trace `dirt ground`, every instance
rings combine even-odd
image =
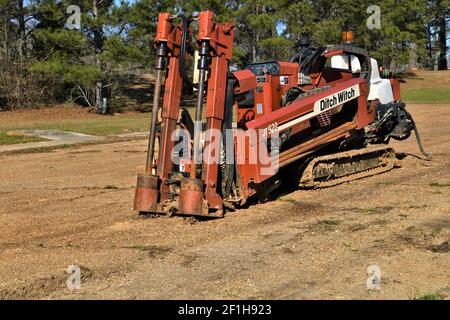
[[[450,105],[409,105],[409,109],[415,117],[426,147],[435,155],[431,163],[409,155],[401,161],[402,167],[387,173],[323,190],[300,190],[281,196],[276,200],[227,214],[224,219],[200,222],[180,217],[142,218],[132,208],[136,172],[141,171],[145,162],[146,140],[88,146],[42,153],[0,156],[0,298],[5,299],[82,299],[91,298],[108,299],[195,299],[199,298],[250,299],[408,299],[430,292],[450,292]],[[80,265],[82,276],[81,290],[69,291],[66,286],[68,265]],[[378,265],[381,271],[381,291],[370,291],[366,289],[367,269],[371,265]],[[420,155],[415,140],[411,138],[405,142],[393,144],[397,151]]]

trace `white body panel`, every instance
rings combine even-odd
[[[389,80],[380,78],[378,64],[375,59],[371,58],[371,68],[372,70],[370,84],[370,92],[367,100],[372,100],[379,99],[381,103],[386,104],[394,101],[393,93],[391,84]],[[331,59],[331,64],[333,68],[345,69],[349,69],[347,56],[340,56],[333,56]],[[355,72],[361,71],[360,63],[358,58],[352,55],[351,61],[352,71]]]

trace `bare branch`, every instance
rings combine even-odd
[[[88,98],[86,94],[83,90],[79,84],[78,87],[78,88],[82,95],[82,96],[87,103],[88,103],[89,107],[92,107],[92,105]]]

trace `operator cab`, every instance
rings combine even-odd
[[[299,65],[295,63],[276,61],[269,61],[271,62],[255,63],[247,65],[245,69],[233,72],[233,74],[238,82],[235,93],[236,95],[236,103],[238,114],[238,126],[242,127],[246,122],[270,113],[282,107],[282,97],[289,89],[297,85],[298,81],[298,71]]]

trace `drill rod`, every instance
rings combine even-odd
[[[199,76],[198,93],[196,107],[195,115],[194,138],[193,157],[191,165],[190,178],[195,180],[196,176],[196,165],[200,162],[202,154],[201,150],[200,141],[200,134],[202,130],[202,112],[204,96],[204,90],[206,79],[206,75],[207,61],[206,57],[208,54],[208,44],[203,41],[200,52],[199,64]]]
[[[161,88],[162,76],[162,71],[164,68],[164,62],[165,48],[164,44],[161,44],[157,52],[157,67],[156,65],[157,72],[154,91],[152,111],[152,116],[149,135],[149,139],[147,159],[146,167],[145,172],[150,174],[152,173],[152,169],[154,157],[154,152],[156,132],[156,126],[158,115],[159,104]]]
[[[146,169],[146,173],[151,173],[151,168],[153,164],[154,155],[155,137],[156,124],[157,120],[157,115],[159,107],[160,91],[161,86],[162,70],[157,70],[153,102],[152,111],[152,116],[149,135],[148,153],[147,160]]]

